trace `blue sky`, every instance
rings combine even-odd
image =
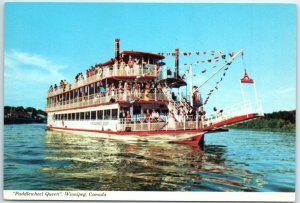
[[[121,50],[134,50],[154,52],[171,52],[177,47],[182,52],[221,50],[225,53],[232,51],[237,52],[240,48],[245,50],[244,61],[248,73],[255,81],[258,94],[262,102],[265,112],[269,112],[281,110],[291,110],[296,108],[296,6],[292,4],[211,4],[195,3],[189,4],[181,3],[177,4],[147,3],[57,3],[5,3],[4,56],[4,105],[29,106],[44,109],[46,94],[49,86],[63,79],[73,82],[76,74],[85,70],[96,63],[103,62],[114,57],[114,38],[121,38],[120,46]],[[241,57],[238,57],[229,68],[222,82],[210,98],[208,108],[215,106],[219,108],[242,101],[239,80],[243,74],[243,65]],[[198,85],[213,73],[212,64],[194,65],[193,72],[197,75],[194,79],[194,84]],[[192,63],[198,60],[208,60],[209,56],[193,56],[180,56],[181,67],[184,63]],[[214,87],[216,80],[220,79],[221,75],[216,75],[215,79],[200,90],[205,100],[208,91]],[[174,57],[166,57],[167,66],[174,67]],[[253,93],[252,87],[244,87],[249,98]],[[200,73],[203,69],[208,71],[204,74]],[[181,73],[187,69],[182,67]]]

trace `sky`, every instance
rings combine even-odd
[[[179,3],[166,4],[160,3],[5,3],[4,34],[4,105],[32,107],[45,109],[46,95],[49,86],[58,83],[62,79],[73,82],[76,74],[84,71],[92,65],[106,61],[114,56],[114,38],[120,38],[120,50],[135,50],[153,52],[173,52],[175,48],[179,48],[180,52],[187,52],[221,50],[225,53],[244,50],[244,57],[238,56],[229,67],[226,72],[226,76],[222,77],[223,70],[199,90],[204,100],[209,91],[215,87],[217,80],[223,79],[210,97],[207,108],[217,107],[222,108],[243,101],[239,82],[245,67],[250,77],[254,79],[258,95],[261,101],[265,112],[296,109],[296,6],[292,4],[229,4]],[[199,85],[209,77],[222,63],[221,59],[218,63],[195,64],[195,62],[215,57],[209,54],[203,55],[180,56],[180,75],[184,74],[187,69],[184,64],[193,63],[193,85]],[[253,85],[242,85],[247,98],[253,99]],[[174,58],[167,55],[165,61],[168,67],[174,70]],[[186,92],[184,87],[180,91]]]

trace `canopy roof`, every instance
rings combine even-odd
[[[188,84],[185,81],[180,78],[165,78],[167,79],[163,79],[158,82],[164,84],[166,83],[167,85],[168,86],[172,88],[178,88],[182,86],[186,86]]]
[[[133,51],[129,51],[125,50],[126,51],[123,51],[119,54],[124,55],[139,56],[146,56],[161,60],[162,59],[166,58],[165,57],[161,55],[153,53],[147,52],[135,51],[131,50]]]

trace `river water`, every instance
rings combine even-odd
[[[206,134],[204,147],[175,144],[129,143],[86,137],[65,133],[47,131],[44,124],[23,124],[19,125],[4,125],[4,190],[78,190],[123,191],[260,191],[295,192],[295,133],[287,133],[261,132],[241,130],[231,130],[225,132]]]

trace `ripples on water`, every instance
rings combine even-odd
[[[197,146],[157,143],[127,143],[100,139],[44,130],[46,125],[32,124],[30,125],[6,125],[4,129],[5,136],[4,141],[4,189],[41,190],[94,190],[117,191],[272,191],[291,192],[295,191],[295,134],[245,131],[241,130],[232,130],[228,132],[205,135],[205,145],[203,149]]]

